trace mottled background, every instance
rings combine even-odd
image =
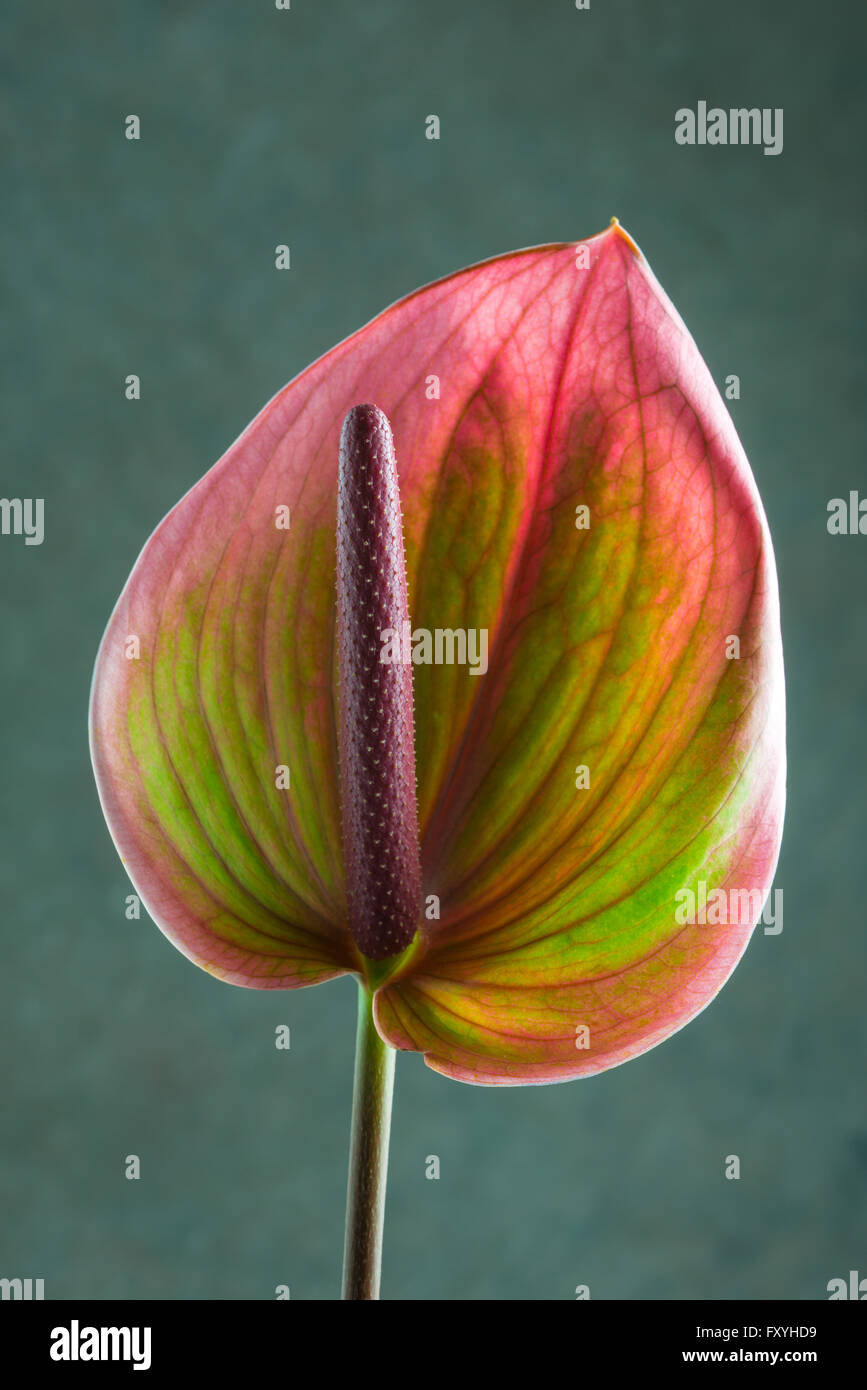
[[[777,884],[786,893],[783,935],[757,936],[727,988],[703,1015],[662,1047],[600,1078],[545,1088],[468,1088],[430,1073],[416,1055],[399,1057],[382,1295],[391,1299],[569,1299],[584,1281],[597,1299],[822,1298],[829,1278],[867,1267],[864,880],[865,538],[827,535],[826,501],[867,483],[864,467],[864,6],[853,0],[829,8],[791,0],[595,0],[587,13],[567,1],[294,0],[288,13],[257,3],[6,0],[0,21],[2,80],[3,495],[46,498],[46,542],[0,538],[3,775],[0,1276],[44,1277],[47,1297],[267,1299],[285,1282],[296,1299],[335,1297],[339,1287],[355,1004],[351,980],[281,996],[222,986],[182,959],[148,921],[125,921],[127,882],[102,820],[87,757],[86,702],[94,654],[114,601],[149,531],[286,380],[397,297],[458,267],[516,247],[595,234],[616,213],[638,240],[720,381],[736,371],[743,394],[731,407],[769,513],[780,568],[790,724],[790,808]],[[679,148],[673,140],[675,108],[697,103],[785,108],[784,153],[775,159],[754,148]],[[123,378],[141,374],[143,400],[124,401]],[[275,271],[273,247],[291,244],[292,272]],[[142,1180],[125,1181],[123,1157],[141,1154]],[[723,1179],[724,1155],[741,1155],[741,1181]],[[275,1051],[274,1026],[291,1026],[291,1052]],[[123,138],[128,112],[142,118],[140,143]],[[424,140],[426,114],[441,116],[440,143]],[[439,1154],[442,1180],[425,1181],[424,1159]]]

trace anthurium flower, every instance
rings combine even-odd
[[[694,1017],[721,988],[745,948],[772,880],[781,838],[785,768],[782,652],[772,546],[757,489],[729,416],[693,341],[635,244],[617,223],[589,241],[514,252],[455,274],[395,304],[288,384],[152,533],[117,603],[98,654],[91,703],[91,750],[106,821],[134,884],[159,928],[197,965],[233,985],[290,990],[351,972],[361,984],[344,1295],[377,1297],[394,1049],[422,1051],[430,1067],[462,1081],[494,1084],[549,1083],[599,1072],[646,1051]]]
[[[753,477],[727,411],[690,335],[632,240],[617,223],[591,240],[514,252],[455,274],[406,297],[325,355],[277,394],[225,454],[163,520],[144,547],[112,615],[96,661],[91,714],[92,755],[106,819],[132,881],[158,926],[185,955],[219,979],[247,987],[292,989],[355,972],[371,991],[376,1031],[392,1048],[422,1051],[430,1067],[462,1081],[509,1084],[558,1081],[601,1071],[651,1048],[695,1016],[719,990],[743,952],[776,867],[784,804],[783,676],[776,581],[769,533]],[[410,609],[391,638],[414,690],[420,897],[409,940],[376,961],[351,933],[341,808],[336,570],[339,445],[343,419],[360,402],[374,403],[392,425]],[[678,921],[677,893],[723,890],[753,910],[697,923]]]

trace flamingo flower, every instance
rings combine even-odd
[[[727,411],[694,342],[634,242],[618,223],[583,243],[544,246],[497,257],[408,295],[317,361],[275,396],[226,453],[168,514],[147,542],[117,603],[98,653],[91,705],[91,749],[105,817],[130,877],[157,925],[186,956],[222,981],[259,989],[295,989],[350,972],[360,980],[359,1047],[350,1203],[369,1265],[346,1296],[375,1296],[382,1197],[393,1049],[420,1051],[431,1068],[464,1082],[508,1085],[562,1081],[602,1071],[647,1051],[693,1018],[716,995],[744,951],[771,883],[781,842],[785,777],[783,674],[776,579],[770,535],[750,468]],[[736,905],[684,921],[684,893]]]

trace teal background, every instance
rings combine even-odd
[[[658,1049],[601,1077],[566,1085],[502,1090],[465,1087],[430,1073],[417,1055],[398,1057],[383,1289],[386,1299],[569,1299],[583,1282],[597,1299],[825,1298],[828,1279],[867,1268],[864,859],[865,538],[827,535],[826,502],[867,484],[864,467],[864,7],[858,3],[593,1],[588,13],[557,2],[295,0],[287,13],[268,4],[6,1],[0,20],[2,95],[3,495],[45,497],[45,544],[0,537],[2,673],[2,918],[0,1276],[44,1277],[47,1298],[269,1299],[283,1282],[297,1299],[333,1298],[339,1289],[355,1006],[351,980],[278,996],[220,985],[177,955],[148,920],[125,920],[126,879],[101,816],[87,756],[86,707],[92,663],[109,612],[148,533],[284,382],[398,296],[466,264],[521,246],[595,234],[616,214],[639,242],[720,382],[738,373],[742,398],[730,405],[769,514],[780,570],[790,725],[790,806],[777,884],[786,894],[782,936],[757,935],[729,985],[703,1015]],[[673,113],[698,102],[784,108],[784,150],[677,147]],[[292,271],[274,271],[274,246],[291,245]],[[124,377],[141,375],[142,401],[124,400]],[[141,115],[141,142],[124,139],[124,116]],[[124,1179],[126,1154],[142,1156],[141,1181]],[[278,1023],[291,1025],[291,1052],[274,1050]],[[741,1181],[724,1180],[724,1157],[740,1155]],[[441,116],[441,141],[424,139],[426,114]],[[441,1181],[424,1179],[426,1155],[441,1157]]]

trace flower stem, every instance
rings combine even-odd
[[[382,1040],[375,1027],[372,1010],[373,994],[360,979],[348,1184],[342,1296],[344,1300],[375,1300],[379,1298],[382,1243],[394,1074],[395,1051]]]

